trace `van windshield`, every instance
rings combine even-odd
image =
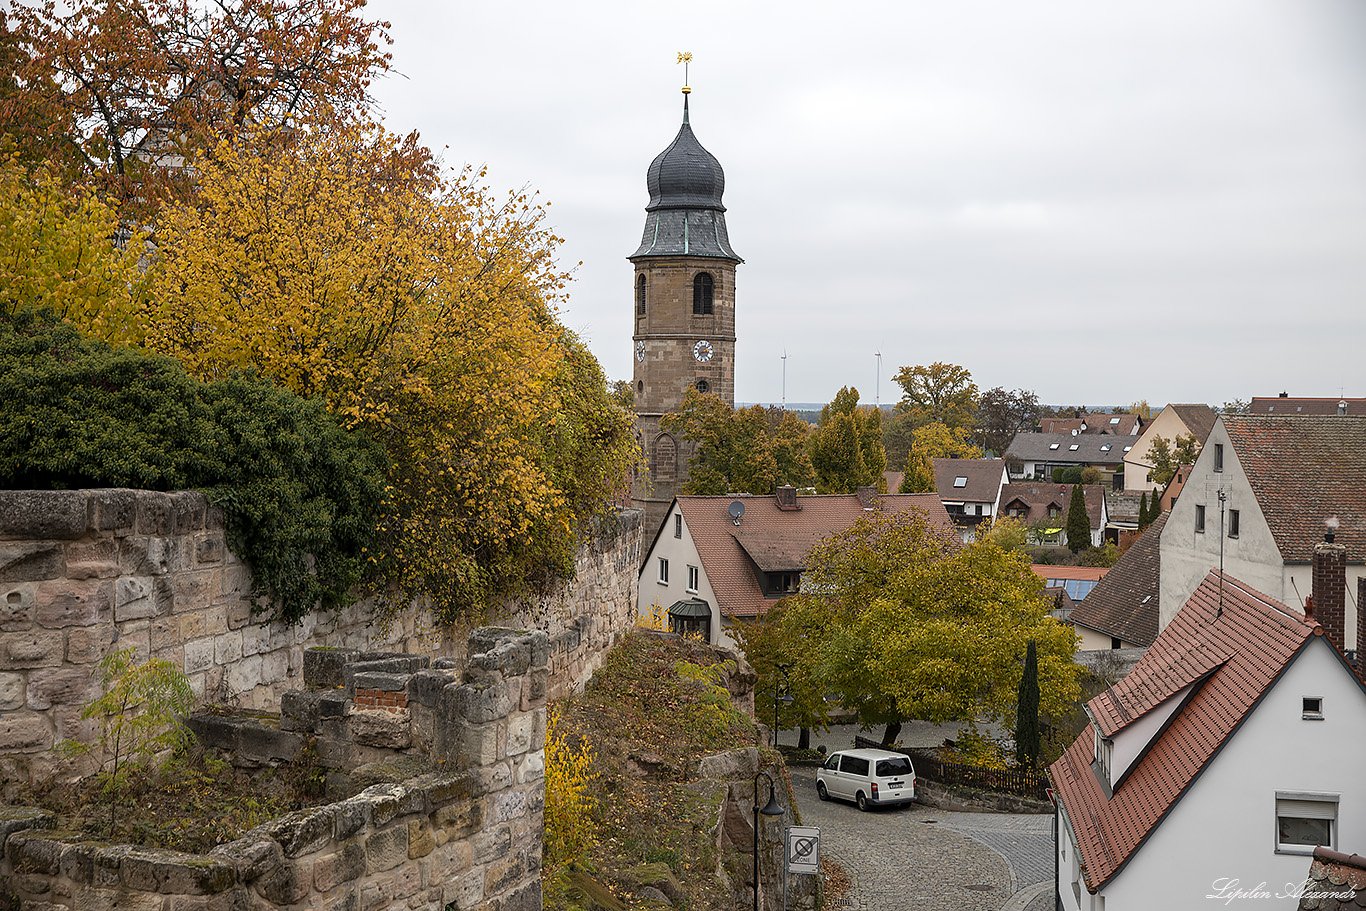
[[[899,757],[892,759],[885,759],[877,761],[877,777],[888,777],[908,775],[912,773],[912,765],[907,757]]]

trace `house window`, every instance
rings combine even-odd
[[[712,315],[714,311],[713,306],[713,297],[714,281],[710,274],[703,272],[697,274],[694,279],[694,286],[693,315]]]
[[[1307,794],[1276,792],[1276,853],[1311,855],[1314,847],[1319,845],[1335,849],[1336,823],[1339,799],[1337,795]]]
[[[1198,533],[1205,533],[1205,513],[1206,507],[1202,505],[1196,505],[1195,530]]]
[[[637,282],[636,297],[636,312],[637,316],[644,316],[646,312],[646,277],[642,273],[638,278]]]
[[[691,565],[687,565],[687,584],[686,589],[688,592],[695,593],[698,591],[699,579],[699,571],[698,567]]]
[[[1239,538],[1240,519],[1239,510],[1235,509],[1230,509],[1228,515],[1228,537],[1233,538]]]
[[[709,384],[707,380],[703,379],[700,379],[696,381],[695,385],[699,393],[706,394],[709,392]]]
[[[957,488],[964,488],[967,482],[967,478],[960,476],[955,478],[953,487]]]
[[[1110,648],[1113,650],[1117,650],[1121,648],[1121,638],[1112,636],[1111,639],[1111,644]]]
[[[1309,720],[1323,720],[1323,698],[1320,696],[1307,696],[1302,698],[1302,718]]]
[[[658,582],[667,586],[669,579],[669,564],[667,558],[658,558]]]
[[[1060,513],[1060,508],[1056,506],[1050,506],[1048,512],[1049,518],[1056,518]]]
[[[683,522],[681,514],[675,514],[674,519],[674,538],[682,538],[682,530]]]
[[[767,588],[768,594],[788,594],[795,593],[799,590],[800,582],[800,573],[795,572],[766,573]]]
[[[1215,444],[1214,449],[1214,471],[1218,472],[1222,472],[1224,468],[1224,448],[1223,444]]]

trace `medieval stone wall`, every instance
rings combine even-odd
[[[299,688],[306,646],[444,656],[463,663],[470,625],[438,628],[428,613],[413,607],[377,624],[367,601],[290,626],[252,613],[250,569],[227,548],[223,517],[199,492],[159,492],[112,489],[81,491],[0,491],[0,774],[14,781],[42,779],[66,770],[52,748],[61,739],[91,740],[93,728],[78,717],[84,704],[98,691],[93,666],[114,648],[134,648],[139,658],[158,657],[180,664],[199,697],[255,709],[276,710],[285,691]],[[579,687],[633,620],[642,531],[639,511],[627,510],[578,555],[578,578],[541,602],[510,606],[492,622],[542,629],[551,637],[551,689],[558,695]]]
[[[322,762],[353,777],[377,762],[392,770],[396,755],[415,759],[425,768],[416,777],[370,785],[351,798],[271,822],[204,855],[105,844],[53,833],[54,818],[41,811],[13,807],[0,814],[0,874],[10,907],[23,911],[142,909],[346,908],[373,911],[464,909],[539,910],[549,636],[539,631],[482,628],[472,634],[466,670],[430,666],[426,657],[392,654],[363,655],[309,652],[309,681],[319,689],[288,693],[279,727],[202,715],[191,726],[210,745],[225,747],[237,763],[274,762],[314,740]]]

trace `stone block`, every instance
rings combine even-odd
[[[0,583],[33,582],[60,578],[64,572],[64,556],[60,545],[48,542],[15,541],[0,543]]]
[[[152,652],[158,654],[167,650],[179,647],[183,645],[178,618],[165,616],[152,618],[143,622],[148,623],[149,642]]]
[[[529,714],[521,714],[508,719],[507,726],[506,755],[511,756],[519,756],[532,748],[532,741],[531,737],[534,726],[534,717]]]
[[[250,599],[252,580],[250,572],[246,566],[239,563],[225,562],[218,580],[219,587],[215,597],[218,603],[241,601],[246,602]]]
[[[454,840],[440,843],[439,832],[437,832],[439,845],[427,859],[429,883],[440,883],[449,882],[451,878],[471,868],[472,864],[472,849],[468,839]]]
[[[476,770],[478,778],[478,793],[486,794],[501,790],[511,785],[513,781],[513,771],[510,763],[506,760],[480,767]]]
[[[517,784],[530,784],[543,780],[545,771],[544,750],[530,751],[517,765]]]
[[[338,840],[344,840],[364,830],[372,818],[372,806],[370,802],[362,799],[353,799],[331,804],[328,808],[333,815],[334,837]]]
[[[305,742],[304,736],[299,733],[279,730],[259,724],[243,724],[238,729],[238,749],[247,756],[272,760],[292,761],[301,753]]]
[[[491,829],[486,827],[471,839],[472,859],[475,864],[482,865],[498,860],[507,856],[511,850],[512,841],[510,828],[506,825],[500,825]]]
[[[115,603],[114,618],[116,622],[128,620],[149,618],[157,615],[156,589],[153,577],[126,576],[118,579],[115,585]]]
[[[73,907],[86,911],[163,911],[164,901],[162,896],[156,893],[136,892],[121,888],[78,885],[73,892]]]
[[[195,561],[197,565],[202,566],[222,564],[227,550],[225,541],[220,534],[211,533],[199,538],[195,543]]]
[[[227,665],[242,658],[242,633],[238,631],[231,631],[215,637],[215,664]]]
[[[218,570],[209,569],[175,573],[172,579],[172,593],[173,601],[172,610],[177,613],[208,608],[215,602],[218,589]]]
[[[298,811],[268,826],[269,833],[280,845],[285,858],[294,858],[320,849],[331,840],[333,829],[333,816],[324,809]]]
[[[245,883],[253,882],[282,863],[282,852],[278,843],[271,838],[250,836],[246,838],[215,847],[211,850],[210,855],[231,864],[236,871],[238,879]]]
[[[278,649],[261,655],[261,683],[268,685],[282,683],[288,679],[289,669],[289,654],[287,649]]]
[[[183,642],[208,636],[206,618],[208,613],[217,609],[211,608],[207,611],[198,611],[181,614],[178,618],[180,636]]]
[[[135,530],[138,535],[165,536],[173,534],[173,521],[170,495],[162,492],[140,491],[137,500],[136,509]]]
[[[423,857],[431,853],[436,846],[431,825],[426,818],[408,820],[408,859],[415,859]]]
[[[409,675],[368,671],[355,673],[347,685],[352,689],[366,689],[379,690],[387,692],[407,692]]]
[[[190,490],[174,491],[169,494],[172,529],[173,534],[186,535],[192,532],[204,530],[207,516],[208,506],[206,497],[198,491]]]
[[[114,582],[105,580],[68,581],[54,580],[39,583],[35,595],[36,620],[40,626],[51,629],[72,626],[89,626],[113,620]]]
[[[257,880],[256,887],[262,898],[277,905],[288,906],[301,901],[310,894],[312,877],[307,874],[303,864],[288,862],[284,862],[273,867]]]
[[[410,701],[418,702],[424,705],[437,706],[441,692],[446,686],[456,683],[454,676],[450,672],[441,670],[423,670],[407,676],[407,691]]]
[[[121,572],[130,575],[163,575],[171,571],[176,558],[176,549],[174,540],[161,537],[138,537],[126,537],[120,541],[119,557]]]
[[[401,798],[405,793],[405,789],[398,785],[386,784],[378,784],[365,788],[359,796],[371,804],[371,813],[373,825],[377,827],[385,826],[399,814],[400,810]]]
[[[489,722],[505,717],[511,708],[512,703],[508,691],[508,685],[502,681],[486,683],[468,683],[455,687],[450,687],[443,691],[439,708],[443,711],[450,709],[455,716],[473,723]]]
[[[250,604],[244,601],[235,601],[228,604],[226,610],[227,628],[231,630],[240,630],[252,621],[252,610]]]
[[[327,892],[341,884],[360,878],[366,873],[367,857],[364,849],[356,840],[347,842],[339,851],[321,856],[316,859],[313,866],[314,886],[318,891]]]
[[[360,892],[359,911],[380,911],[389,907],[393,899],[393,885],[391,877],[364,883]]]
[[[32,628],[36,617],[35,607],[36,585],[29,583],[0,584],[0,631],[13,632],[21,632]]]
[[[412,741],[407,711],[395,713],[383,710],[373,711],[353,711],[349,718],[351,737],[359,745],[391,749],[405,749],[412,746]]]
[[[48,720],[42,715],[23,713],[15,713],[0,716],[0,752],[30,752],[49,749],[54,745],[53,730]]]
[[[269,650],[270,644],[270,633],[268,625],[258,623],[245,626],[240,631],[242,638],[242,653],[247,656],[256,655]]]
[[[67,544],[64,549],[67,577],[73,579],[102,578],[111,578],[120,575],[117,543],[111,538],[76,540]]]
[[[431,817],[435,832],[442,842],[464,839],[481,828],[483,821],[482,805],[468,800],[440,808]]]
[[[491,864],[485,869],[485,894],[492,896],[504,892],[522,880],[526,873],[525,866],[525,858],[520,852]]]
[[[454,911],[470,911],[481,905],[484,899],[484,870],[476,869],[462,874],[449,881],[443,886],[442,899],[445,907]]]
[[[214,657],[214,643],[212,639],[200,639],[184,643],[184,669],[187,674],[199,673],[206,670],[213,665]]]
[[[390,826],[372,834],[366,842],[365,847],[367,862],[367,869],[370,874],[380,873],[394,868],[408,859],[408,837],[406,825],[399,824]]]
[[[4,849],[6,843],[10,835],[28,830],[42,830],[55,828],[57,820],[55,814],[39,808],[16,806],[0,806],[0,849]]]
[[[42,539],[55,540],[79,538],[85,534],[87,523],[87,507],[85,491],[0,491],[0,537],[20,539]]]
[[[36,711],[44,711],[56,705],[82,705],[97,691],[88,666],[73,668],[36,669],[28,672],[26,700],[28,707]]]
[[[67,663],[88,664],[98,662],[109,652],[114,642],[115,628],[111,626],[98,626],[94,627],[74,627],[67,630],[65,653]]]
[[[19,874],[34,874],[55,875],[59,873],[61,853],[64,844],[53,839],[28,832],[16,832],[6,839],[6,859],[12,871]]]
[[[130,489],[115,489],[87,490],[87,525],[90,530],[116,533],[115,537],[125,535],[132,531],[135,523],[138,491]]]
[[[490,820],[494,822],[506,822],[519,819],[526,815],[528,810],[527,793],[521,789],[506,789],[491,795],[488,799]]]
[[[356,660],[360,653],[352,649],[339,649],[309,648],[304,651],[304,684],[309,687],[340,687],[345,685],[345,668],[347,664]]]
[[[24,675],[16,673],[0,673],[0,710],[9,711],[23,707],[26,701],[26,681]]]
[[[426,886],[427,877],[421,864],[413,863],[405,865],[399,869],[395,875],[393,885],[393,893],[395,898],[408,898],[417,894]]]
[[[540,911],[543,906],[542,884],[539,878],[519,887],[501,901],[498,911]]]
[[[243,658],[227,665],[224,670],[226,687],[230,693],[235,694],[245,693],[253,689],[261,683],[261,656],[251,656]]]
[[[176,852],[146,848],[134,848],[124,856],[120,865],[120,879],[128,887],[142,891],[187,895],[207,895],[221,893],[232,887],[236,880],[234,867],[224,861]]]
[[[530,710],[539,704],[543,704],[547,697],[549,688],[549,679],[550,673],[547,667],[532,668],[527,677],[527,683],[523,693],[523,701],[521,707],[524,711]]]

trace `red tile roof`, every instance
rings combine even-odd
[[[1339,403],[1346,403],[1346,414],[1351,415],[1366,414],[1366,398],[1351,398],[1329,397],[1305,398],[1253,397],[1249,407],[1249,413],[1254,414],[1299,415],[1336,415]]]
[[[775,497],[677,496],[674,507],[681,511],[723,616],[752,617],[764,613],[777,599],[765,597],[759,573],[804,569],[805,557],[815,545],[873,512],[898,513],[917,510],[925,514],[930,525],[944,535],[947,545],[956,548],[962,543],[937,494],[888,494],[880,497],[880,506],[866,511],[857,495],[798,496],[799,510],[778,510]],[[739,498],[747,507],[738,527],[729,516],[728,506]]]
[[[1141,646],[1153,644],[1158,632],[1160,593],[1160,535],[1170,513],[1163,513],[1137,539],[1071,614],[1070,619],[1075,624]]]
[[[1336,541],[1348,547],[1348,562],[1366,562],[1366,416],[1314,416],[1228,415],[1221,419],[1284,561],[1291,563],[1311,563],[1314,545],[1323,539],[1329,520],[1337,520]]]
[[[1313,635],[1322,635],[1322,628],[1299,613],[1225,575],[1221,592],[1219,573],[1211,572],[1126,678],[1087,703],[1093,721],[1049,771],[1074,830],[1085,865],[1088,888],[1095,892],[1117,874],[1181,797]],[[1196,687],[1148,749],[1138,757],[1112,796],[1107,797],[1093,769],[1095,727],[1108,739],[1193,683]]]
[[[1174,403],[1166,406],[1165,410],[1170,409],[1178,416],[1192,434],[1202,445],[1216,421],[1218,416],[1210,406],[1201,403],[1187,404]]]

